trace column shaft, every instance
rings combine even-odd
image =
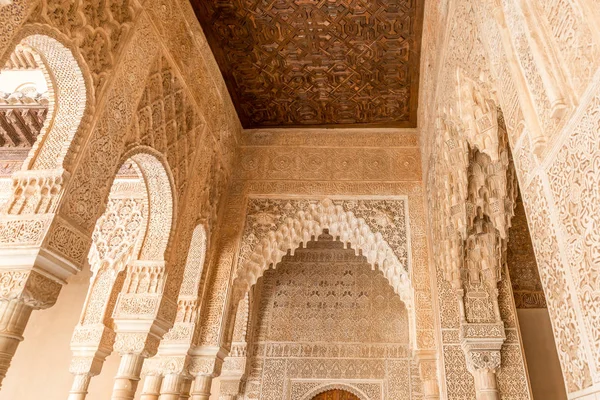
[[[212,376],[208,375],[197,375],[193,383],[190,400],[209,400],[211,392]]]
[[[147,375],[144,380],[143,388],[140,400],[157,400],[159,399],[161,384],[163,379],[161,375]]]
[[[478,369],[472,374],[474,375],[476,394],[476,400],[499,400],[500,398],[499,393],[497,387],[496,376],[495,372],[490,370],[484,369]]]
[[[141,371],[143,365],[144,357],[136,354],[126,354],[122,355],[119,369],[115,381],[111,400],[133,400],[134,398],[138,383],[140,379]]]
[[[190,394],[191,388],[193,381],[194,380],[186,378],[183,380],[182,387],[182,391],[179,400],[186,400],[190,399]]]
[[[69,393],[68,400],[84,400],[88,393],[88,389],[91,378],[90,374],[84,373],[86,374],[75,374],[73,382],[71,389]]]
[[[180,374],[169,374],[164,377],[161,387],[160,394],[160,400],[179,400],[180,398],[183,381]]]
[[[16,299],[11,300],[0,300],[0,387],[9,368],[13,357],[19,344],[23,339],[23,334],[33,308],[27,305],[22,300]]]
[[[423,392],[424,399],[429,400],[439,400],[440,398],[438,384],[437,380],[428,380],[422,382],[423,384]]]

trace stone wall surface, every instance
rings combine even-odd
[[[466,233],[461,227],[461,205],[469,207],[471,197],[461,186],[461,177],[450,183],[456,193],[443,212],[434,208],[436,192],[447,181],[448,168],[461,170],[470,164],[452,148],[464,146],[494,155],[494,142],[484,140],[494,108],[501,111],[522,196],[566,386],[570,398],[595,398],[598,388],[596,301],[594,282],[598,265],[595,255],[599,243],[592,227],[597,225],[595,209],[600,199],[595,191],[599,178],[591,169],[597,157],[597,127],[598,57],[598,6],[592,1],[502,1],[462,1],[428,2],[425,17],[424,43],[420,108],[424,175],[429,196],[431,234],[436,243],[447,233],[450,220],[463,239]],[[460,389],[448,381],[447,394],[449,398]],[[460,267],[449,267],[447,261],[439,260],[438,265],[459,271]],[[443,249],[434,247],[435,258],[443,254]],[[480,93],[473,96],[471,87],[477,87]],[[442,327],[446,318],[442,310]]]

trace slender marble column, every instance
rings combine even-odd
[[[10,366],[10,364],[19,344],[23,339],[23,333],[31,314],[33,308],[27,305],[20,299],[12,300],[0,300],[0,386]]]
[[[92,376],[87,373],[79,374],[75,375],[71,389],[69,395],[68,400],[84,400],[88,393],[88,389]]]
[[[500,400],[500,398],[497,386],[496,374],[494,370],[484,368],[476,370],[472,373],[475,381],[476,395],[476,400]]]
[[[167,374],[164,378],[161,386],[160,393],[160,400],[179,400],[181,395],[183,380],[180,374]]]
[[[139,381],[144,360],[144,356],[129,353],[122,355],[121,360],[115,381],[111,400],[133,400],[134,398],[137,387]]]
[[[190,400],[209,400],[211,392],[212,376],[208,375],[198,375],[194,380],[192,387],[191,395]]]
[[[141,396],[139,400],[158,400],[159,398],[161,385],[163,379],[161,375],[146,375],[144,382]]]
[[[183,380],[182,387],[182,391],[179,400],[186,400],[190,399],[190,394],[191,388],[193,381],[194,380],[186,378]]]

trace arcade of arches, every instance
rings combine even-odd
[[[0,400],[185,400],[404,400],[600,400],[600,3],[592,0],[231,0],[0,0]]]

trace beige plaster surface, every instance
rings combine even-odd
[[[557,353],[553,336],[551,324],[547,308],[532,308],[530,309],[518,309],[517,311],[523,344],[529,375],[534,400],[566,400],[567,398]]]

